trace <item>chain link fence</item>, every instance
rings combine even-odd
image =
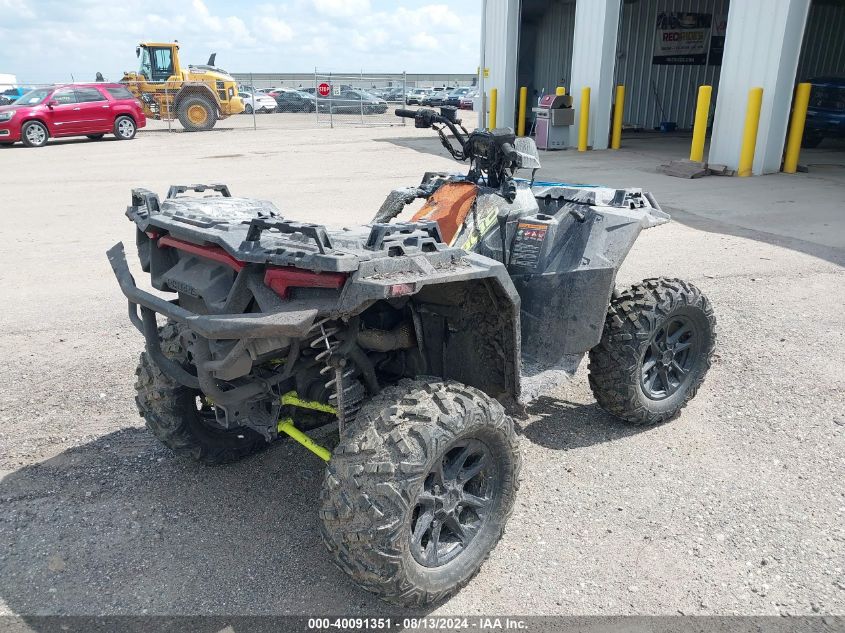
[[[327,125],[331,127],[347,125],[365,126],[370,125],[404,125],[406,120],[395,116],[395,109],[406,107],[408,89],[406,75],[384,76],[347,75],[315,72],[314,85],[316,120],[318,125]]]
[[[422,95],[457,85],[470,86],[471,76],[453,80],[409,79],[405,73],[383,74],[350,73],[346,74],[315,71],[312,75],[300,75],[296,80],[276,79],[267,74],[236,73],[234,81],[196,82],[189,87],[177,81],[93,82],[74,82],[36,83],[20,81],[20,88],[0,90],[0,105],[5,105],[33,90],[58,91],[63,106],[93,99],[90,84],[102,85],[101,98],[119,98],[104,87],[119,84],[141,103],[147,118],[145,131],[174,132],[235,129],[254,129],[326,127],[403,126],[408,124],[407,120],[395,116],[395,109],[420,106]]]

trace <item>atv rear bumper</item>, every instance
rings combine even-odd
[[[318,313],[317,309],[293,310],[275,313],[202,315],[194,313],[137,287],[127,264],[123,243],[118,243],[107,251],[108,258],[121,289],[129,303],[129,316],[133,324],[143,333],[144,329],[144,321],[138,314],[138,306],[142,308],[142,314],[151,313],[158,313],[176,322],[185,324],[190,330],[207,339],[226,339],[230,340],[267,338],[283,336],[297,338],[305,336],[313,325]]]

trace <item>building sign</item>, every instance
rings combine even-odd
[[[674,12],[662,12],[657,15],[656,36],[653,54],[653,64],[662,65],[702,65],[707,63],[708,51],[710,40],[712,14],[706,13]]]
[[[727,15],[719,15],[714,18],[710,44],[710,53],[708,59],[708,65],[721,66],[725,42],[727,22]]]

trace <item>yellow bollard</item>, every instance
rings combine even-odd
[[[565,86],[564,88],[560,86],[556,88],[556,95],[561,96],[565,96],[566,92]]]
[[[581,100],[579,106],[580,110],[579,119],[578,151],[587,151],[588,145],[588,132],[589,120],[590,98],[590,87],[583,87],[581,95]]]
[[[749,90],[749,95],[740,154],[737,175],[741,177],[747,177],[752,175],[752,170],[755,151],[758,128],[763,96],[763,87],[756,87]]]
[[[493,87],[490,91],[489,112],[489,118],[488,129],[496,129],[497,104],[497,89]]]
[[[812,85],[809,83],[801,83],[797,86],[793,104],[793,108],[786,149],[783,170],[786,173],[796,173],[798,164],[802,139],[804,131],[808,106]]]
[[[708,85],[703,85],[699,87],[697,103],[694,122],[692,142],[690,154],[690,161],[703,162],[703,157],[710,103],[712,94],[712,86]]]
[[[521,87],[519,94],[518,122],[517,127],[517,136],[525,136],[525,121],[527,106],[527,87]]]
[[[621,139],[623,119],[625,88],[622,84],[616,87],[616,92],[613,119],[611,142],[611,149],[620,149],[621,145]]]

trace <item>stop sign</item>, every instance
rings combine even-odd
[[[321,96],[328,96],[330,92],[331,88],[329,84],[324,82],[325,83],[321,83],[318,87],[318,91]]]

